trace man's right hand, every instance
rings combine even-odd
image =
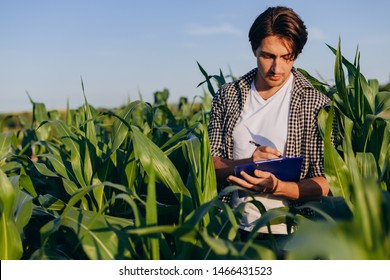
[[[272,159],[278,158],[282,156],[281,152],[269,146],[260,146],[256,148],[252,155],[252,159],[254,162],[257,161]]]

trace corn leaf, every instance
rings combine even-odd
[[[77,180],[74,176],[73,172],[70,166],[67,166],[66,164],[60,156],[53,153],[47,153],[43,154],[37,156],[40,158],[47,158],[57,174],[58,174],[64,178],[71,180],[74,182],[77,182]]]
[[[93,155],[93,154],[90,150],[90,146],[87,141],[84,141],[87,139],[83,139],[82,143],[80,144],[84,146],[83,152],[84,154],[83,160],[82,158],[83,173],[86,184],[92,184],[93,172],[94,172],[93,165],[93,161],[91,155]]]
[[[35,189],[32,181],[30,176],[24,174],[20,174],[18,179],[19,183],[19,186],[27,192],[33,197],[35,198],[37,197],[37,193]]]
[[[375,110],[374,114],[378,115],[379,114],[385,111],[390,109],[390,92],[380,92],[375,95]]]
[[[151,172],[154,172],[156,177],[156,181],[162,182],[166,186],[172,191],[182,206],[188,211],[192,210],[191,194],[185,186],[176,168],[166,155],[148,138],[135,126],[131,126],[135,156],[135,157],[139,159],[141,164],[150,177]]]
[[[336,224],[319,222],[314,224],[310,222],[305,222],[300,224],[300,230],[296,232],[286,246],[286,250],[288,253],[287,259],[305,260],[319,258],[323,259],[344,260],[358,260],[367,259],[368,255],[364,248],[363,241],[360,234],[356,235],[356,232],[360,232],[360,229],[345,223]],[[354,235],[354,239],[350,237]]]
[[[39,173],[40,173],[44,176],[53,177],[58,177],[58,175],[48,168],[47,167],[45,164],[37,162],[33,162],[33,164]]]
[[[49,120],[45,104],[33,102],[33,128],[36,129],[36,133],[38,140],[47,140],[49,137],[51,129],[49,125],[46,124],[46,121]]]
[[[54,121],[49,121],[51,125],[55,128],[60,138],[64,144],[70,151],[70,160],[72,168],[78,183],[82,186],[86,186],[87,185],[84,179],[84,168],[82,158],[80,152],[80,146],[78,138],[76,134],[72,132],[68,126],[62,121],[56,120],[52,120]]]
[[[329,183],[332,193],[336,196],[340,196],[344,197],[348,202],[350,198],[349,186],[351,181],[349,173],[347,166],[333,145],[331,138],[333,126],[334,110],[332,106],[328,114],[324,108],[319,112],[318,119],[319,124],[325,135],[324,142],[324,150],[326,151],[324,155],[324,165],[326,177]]]
[[[113,124],[112,133],[112,144],[111,153],[115,153],[116,150],[121,146],[123,142],[126,138],[129,130],[129,125],[131,122],[132,113],[137,109],[137,107],[144,103],[141,101],[135,101],[127,105],[127,107],[123,109],[117,117]]]
[[[85,125],[85,135],[89,142],[92,146],[98,148],[97,142],[98,143],[95,125],[94,120],[93,108],[92,107],[88,102],[85,93],[83,80],[81,79],[82,86],[85,103],[85,116],[86,120]],[[100,154],[98,151],[97,155],[100,156]]]
[[[0,260],[16,260],[21,258],[23,253],[22,242],[18,227],[15,219],[14,212],[14,208],[16,204],[17,200],[17,194],[12,185],[6,176],[3,171],[0,170],[0,237]]]
[[[363,178],[371,178],[376,181],[377,179],[378,181],[378,172],[376,163],[374,155],[371,153],[357,153],[356,156],[357,163],[359,170],[360,173]]]
[[[101,259],[123,259],[127,251],[125,249],[118,245],[118,234],[123,236],[119,237],[122,239],[126,237],[121,232],[113,231],[107,222],[104,216],[99,212],[89,211],[81,209],[77,209],[73,206],[94,189],[105,185],[123,192],[123,193],[127,193],[131,190],[123,186],[106,182],[106,183],[93,186],[89,186],[78,190],[77,192],[73,194],[60,216],[46,224],[41,229],[41,236],[43,244],[46,244],[49,240],[50,236],[59,230],[61,226],[66,226],[73,229],[78,237],[83,249],[90,259],[98,260]],[[139,199],[135,194],[128,193]],[[133,225],[129,220],[128,225]]]
[[[205,78],[205,81],[201,83],[198,86],[198,87],[204,83],[205,82],[207,83],[207,86],[209,91],[212,96],[216,96],[214,95],[216,94],[211,82],[210,78],[211,78],[199,63],[198,61],[197,64],[201,72]]]
[[[211,153],[209,140],[208,135],[207,127],[202,123],[199,127],[201,134],[201,148],[200,167],[201,167],[199,175],[202,181],[202,185],[201,183],[204,199],[203,197],[204,201],[208,201],[212,199],[217,196],[217,183],[214,165]]]
[[[105,260],[124,259],[127,249],[124,242],[120,242],[118,235],[122,235],[122,238],[126,238],[124,233],[119,231],[113,231],[105,219],[100,213],[78,209],[71,207],[62,221],[62,225],[73,229],[78,238],[85,253],[92,260]]]
[[[19,191],[18,194],[17,199],[16,206],[14,210],[15,214],[15,222],[19,232],[20,236],[24,235],[23,229],[29,222],[32,215],[33,204],[32,199],[34,198],[30,195],[22,191]]]
[[[1,133],[0,134],[0,160],[1,160],[9,154],[10,152],[12,141],[13,136],[13,132],[3,132]]]

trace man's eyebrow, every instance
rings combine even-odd
[[[261,50],[260,53],[264,55],[275,57],[276,55],[272,53],[265,51]],[[290,57],[294,54],[290,53],[286,53],[286,54],[281,55],[281,57]]]
[[[274,56],[276,56],[272,53],[270,53],[266,51],[261,50],[260,53],[265,55]]]

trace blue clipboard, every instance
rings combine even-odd
[[[253,176],[255,168],[256,169],[273,173],[277,178],[283,181],[292,181],[296,182],[300,180],[300,174],[304,156],[300,156],[298,157],[290,157],[286,158],[286,157],[268,160],[253,162],[254,163],[243,164],[235,166],[234,171],[236,176],[241,178],[240,172],[243,171],[252,176]]]

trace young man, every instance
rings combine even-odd
[[[264,205],[267,210],[288,205],[292,201],[302,201],[319,200],[321,196],[328,196],[329,186],[324,175],[323,158],[323,144],[317,124],[317,113],[330,101],[327,97],[313,88],[309,81],[293,67],[294,62],[302,50],[307,40],[307,32],[304,23],[292,9],[284,7],[270,7],[256,18],[249,32],[249,40],[258,66],[238,80],[224,85],[214,97],[208,129],[214,163],[219,183],[229,182],[255,191],[254,197]],[[299,182],[289,182],[280,180],[270,173],[256,170],[253,177],[243,172],[242,178],[234,177],[233,167],[238,164],[280,157],[304,156]],[[244,216],[242,220],[241,229],[251,231],[256,220],[261,216],[257,208],[251,203],[246,203]],[[234,192],[232,199],[233,207],[253,199],[249,196],[243,196],[241,192]],[[286,224],[271,226],[272,234],[287,234]],[[258,231],[266,234],[268,230],[264,227]],[[250,141],[257,142],[260,146],[251,145]]]

